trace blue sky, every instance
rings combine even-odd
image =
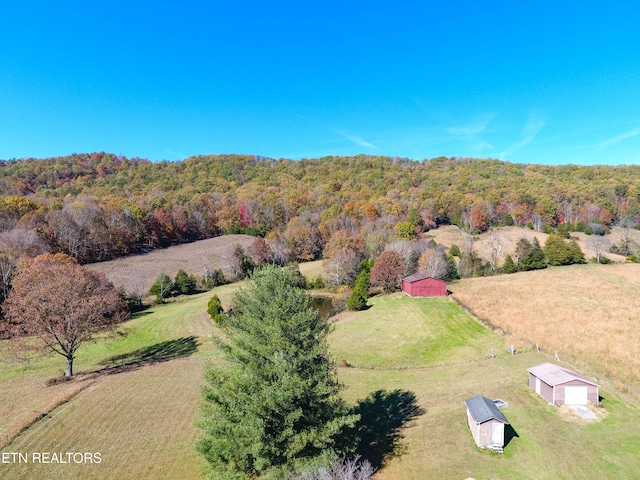
[[[240,153],[292,159],[361,153],[422,159],[442,156],[490,157],[516,162],[554,164],[640,164],[640,5],[635,2],[550,1],[520,2],[507,1],[389,2],[366,1],[245,2],[55,1],[0,2],[0,159],[55,156],[100,151],[155,160],[179,160],[195,154]]]

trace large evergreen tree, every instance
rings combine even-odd
[[[341,385],[337,381],[333,363],[329,360],[326,339],[330,327],[311,306],[304,290],[294,287],[291,272],[277,267],[268,266],[255,272],[247,286],[236,293],[233,299],[233,315],[226,319],[224,329],[227,338],[217,341],[226,358],[225,366],[208,366],[205,375],[207,384],[203,391],[204,398],[202,428],[203,434],[198,443],[198,449],[212,467],[214,478],[246,478],[264,475],[283,476],[294,467],[328,461],[343,453],[336,446],[344,429],[354,425],[358,416],[349,414],[340,396]]]

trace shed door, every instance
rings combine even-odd
[[[497,445],[502,446],[503,444],[503,437],[504,425],[501,423],[495,422],[493,423],[492,424],[492,445]]]
[[[565,386],[565,405],[587,405],[588,401],[588,395],[587,386]]]
[[[536,393],[540,395],[541,393],[541,382],[539,378],[537,376],[535,379],[535,389]]]

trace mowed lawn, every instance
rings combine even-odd
[[[363,312],[344,314],[336,324],[331,340],[333,351],[350,362],[354,367],[339,367],[340,378],[348,387],[344,394],[350,402],[356,403],[374,391],[413,393],[417,407],[424,412],[406,423],[397,456],[390,458],[378,475],[380,480],[429,479],[571,479],[636,478],[640,469],[640,438],[636,435],[640,424],[640,410],[620,400],[615,393],[601,388],[606,415],[603,420],[591,423],[579,421],[560,408],[551,406],[527,387],[527,368],[553,359],[534,351],[512,355],[506,351],[504,338],[481,326],[454,303],[446,299],[412,299],[400,294],[370,299],[371,308]],[[466,424],[464,400],[477,394],[493,399],[501,398],[510,404],[503,410],[517,436],[510,440],[503,455],[477,449]],[[387,408],[380,420],[394,415],[393,405],[382,405]]]
[[[613,391],[601,389],[606,413],[604,420],[588,424],[571,420],[560,408],[552,407],[526,387],[526,368],[550,359],[536,352],[508,355],[503,338],[482,326],[448,299],[412,299],[400,294],[371,298],[368,311],[343,314],[336,319],[330,339],[331,352],[336,361],[346,400],[353,406],[373,397],[370,424],[378,448],[395,438],[397,448],[388,452],[379,480],[458,479],[636,478],[640,467],[639,409],[622,402]],[[63,358],[41,358],[25,363],[10,361],[0,367],[0,400],[3,405],[29,403],[28,411],[39,412],[63,393],[59,389],[85,388],[5,445],[0,452],[100,452],[103,461],[98,465],[0,465],[0,478],[64,479],[174,479],[201,478],[204,463],[194,450],[203,365],[220,359],[209,338],[214,329],[206,314],[206,304],[212,293],[208,292],[148,310],[126,324],[127,335],[83,347],[75,368],[86,378],[48,388],[45,381],[63,371]],[[480,394],[510,402],[504,411],[516,434],[501,456],[477,449],[466,425],[464,399]],[[14,415],[1,409],[0,425],[15,427]],[[236,285],[215,289],[225,304]],[[341,366],[342,358],[353,366]],[[110,366],[111,370],[91,374]]]
[[[207,303],[213,292],[206,292],[165,305],[152,307],[124,323],[120,329],[122,333],[81,347],[74,365],[76,376],[74,381],[48,386],[47,381],[60,375],[64,367],[64,359],[57,355],[21,361],[11,355],[7,343],[0,344],[5,360],[0,365],[0,445],[4,445],[0,452],[99,452],[102,459],[100,465],[0,464],[0,478],[95,478],[99,479],[136,478],[198,478],[204,463],[192,448],[199,431],[194,425],[198,415],[203,367],[206,361],[218,357],[210,342],[210,336],[214,328],[206,312]],[[215,290],[224,304],[228,302],[237,285],[226,285]],[[39,420],[7,445],[5,444],[27,425],[51,410],[50,414]]]

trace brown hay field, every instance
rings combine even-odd
[[[637,354],[640,349],[640,311],[637,306],[637,294],[640,289],[640,265],[632,264],[600,265],[588,264],[489,277],[465,279],[449,285],[453,298],[482,320],[514,337],[513,342],[539,348],[564,360],[574,362],[588,373],[596,377],[612,379],[622,391],[632,392],[640,399],[640,358]]]
[[[502,265],[507,254],[513,254],[520,238],[525,238],[530,242],[536,237],[543,248],[548,236],[544,233],[521,227],[496,227],[495,232],[505,242],[498,260],[498,265]],[[453,243],[464,249],[466,234],[456,226],[443,226],[427,232],[423,236],[433,239],[437,243],[449,248]],[[474,250],[482,259],[488,259],[490,253],[489,240],[490,232],[485,232],[479,235],[474,236]],[[589,236],[581,232],[571,232],[571,238],[579,244],[587,259],[595,257],[595,252],[589,245]],[[623,229],[619,227],[613,227],[611,233],[605,236],[613,244],[621,242]],[[629,229],[630,238],[640,246],[640,230]],[[621,255],[606,253],[606,256],[615,262],[624,262],[625,258]]]
[[[229,272],[229,260],[237,243],[245,249],[253,243],[254,237],[246,235],[225,235],[195,242],[166,248],[139,255],[133,255],[110,261],[88,265],[87,267],[93,270],[103,272],[115,286],[123,286],[126,291],[146,294],[157,278],[163,272],[173,278],[181,268],[189,274],[203,276],[205,268],[216,269],[221,268],[226,276]]]

